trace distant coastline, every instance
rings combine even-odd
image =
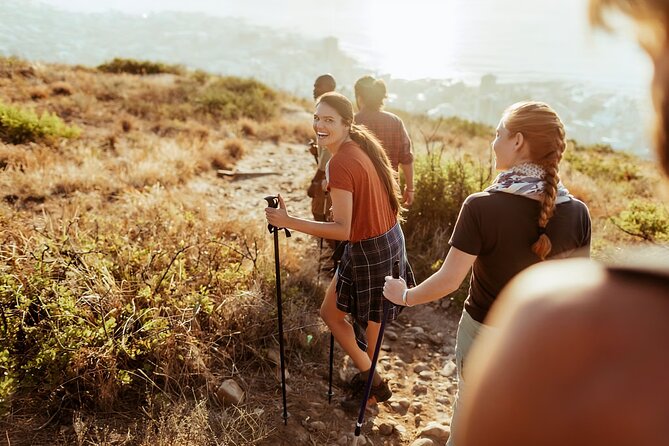
[[[499,72],[493,75],[461,72],[461,78],[441,79],[432,78],[404,80],[370,67],[357,56],[365,51],[364,47],[351,48],[350,44],[335,38],[307,38],[302,34],[252,24],[244,20],[193,13],[160,12],[142,16],[118,13],[77,13],[19,0],[5,0],[0,5],[0,24],[4,31],[0,37],[0,55],[14,55],[30,60],[95,66],[114,57],[126,57],[175,63],[220,74],[253,77],[271,86],[305,98],[310,96],[314,76],[331,71],[337,78],[342,92],[352,96],[351,86],[360,75],[372,72],[385,77],[391,94],[387,106],[435,116],[455,116],[494,125],[505,107],[518,100],[531,99],[547,101],[558,110],[567,126],[568,136],[587,144],[602,143],[645,157],[649,156],[649,141],[646,123],[650,121],[650,102],[647,96],[636,90],[579,80],[543,80],[541,73],[525,72],[520,79],[518,74]]]

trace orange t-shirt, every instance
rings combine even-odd
[[[328,189],[334,188],[349,191],[353,196],[353,203],[350,242],[356,242],[378,236],[383,234],[393,227],[397,221],[396,215],[391,206],[385,186],[379,177],[371,160],[359,145],[352,140],[343,144],[329,162],[328,169]]]

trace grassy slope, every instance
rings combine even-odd
[[[63,425],[62,441],[89,441],[99,444],[121,431],[103,423],[106,433],[95,430],[99,422],[82,415],[118,411],[143,420],[132,425],[132,444],[207,443],[239,444],[242,435],[260,441],[267,433],[260,415],[237,409],[213,418],[215,404],[198,403],[224,378],[240,368],[269,369],[258,352],[268,349],[275,315],[271,300],[261,298],[272,285],[267,250],[242,220],[232,221],[212,203],[215,194],[193,194],[192,182],[215,180],[215,169],[232,167],[248,148],[267,140],[303,143],[310,137],[309,123],[287,121],[272,113],[288,102],[299,108],[308,104],[272,91],[274,109],[254,108],[252,99],[267,103],[267,96],[250,93],[250,115],[266,114],[265,119],[255,120],[225,108],[230,99],[220,88],[227,81],[202,73],[166,74],[155,76],[103,73],[91,68],[33,64],[15,60],[0,60],[0,90],[3,103],[53,113],[82,130],[79,138],[32,142],[18,145],[0,143],[0,243],[0,294],[7,323],[3,326],[0,368],[8,373],[0,386],[0,408],[6,412],[4,428],[31,430],[50,420],[49,427],[38,432],[32,442],[46,441]],[[606,259],[617,246],[642,241],[618,229],[612,221],[635,198],[657,203],[655,188],[660,177],[650,164],[630,156],[600,148],[570,147],[562,169],[563,181],[574,194],[588,203],[594,220],[593,251],[595,258]],[[440,123],[417,116],[405,116],[419,156],[428,152],[451,164],[449,190],[475,190],[490,181],[489,128],[455,119]],[[414,250],[419,268],[426,275],[444,255],[446,232],[437,237],[432,228],[429,246]],[[288,284],[311,308],[315,286],[299,276]],[[446,223],[455,217],[459,202],[443,205]],[[287,314],[288,321],[304,318],[302,306]],[[415,214],[407,221],[421,235]],[[422,195],[425,207],[436,197]]]

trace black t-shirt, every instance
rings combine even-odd
[[[477,256],[473,266],[468,297],[465,303],[465,309],[477,322],[483,322],[494,301],[504,286],[520,271],[540,261],[537,255],[532,252],[531,246],[539,237],[538,219],[541,205],[539,201],[522,196],[501,192],[481,192],[470,195],[463,204],[449,244],[466,253]],[[547,225],[546,232],[552,243],[552,249],[548,258],[581,257],[589,257],[591,234],[591,223],[587,206],[576,198],[556,206],[555,212]]]

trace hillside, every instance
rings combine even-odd
[[[304,191],[315,167],[304,143],[312,136],[310,104],[251,80],[223,77],[162,65],[163,74],[147,75],[106,72],[90,67],[43,64],[0,58],[0,114],[24,123],[20,132],[3,121],[0,132],[0,296],[2,307],[0,362],[0,428],[8,444],[201,445],[273,445],[346,444],[356,421],[326,399],[329,333],[317,316],[326,276],[316,240],[300,234],[281,240],[288,370],[289,426],[282,426],[280,389],[275,361],[277,346],[272,241],[263,221],[264,196],[281,192],[293,213],[309,217],[309,202]],[[462,291],[455,298],[407,310],[389,330],[381,362],[391,381],[394,397],[368,414],[364,433],[368,444],[411,445],[418,437],[444,443],[455,388],[453,349]],[[423,279],[445,254],[448,231],[464,196],[490,182],[489,127],[457,119],[436,121],[422,116],[404,115],[418,153],[416,202],[405,223],[412,262]],[[660,177],[647,162],[604,146],[588,147],[571,144],[561,176],[571,192],[589,204],[594,222],[593,256],[607,260],[625,243],[665,243],[669,237],[666,209],[660,205],[655,188]],[[233,378],[246,393],[241,405],[223,405],[216,394],[221,382]],[[339,384],[353,371],[345,357],[336,350],[335,398],[342,396]],[[219,177],[220,169],[266,175]]]

